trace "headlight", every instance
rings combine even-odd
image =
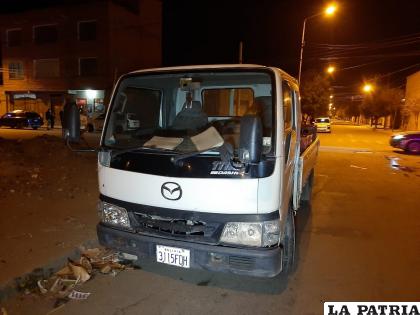
[[[100,201],[98,204],[98,209],[100,217],[102,222],[108,224],[127,228],[131,228],[130,221],[126,209],[115,205]]]
[[[399,140],[404,138],[406,136],[402,135],[395,135],[397,136],[393,136],[394,141],[395,140]]]
[[[278,244],[280,235],[279,234],[279,223],[277,219],[272,221],[256,222],[232,222],[226,223],[221,237],[220,241],[224,243],[260,247],[267,247],[272,246]]]
[[[109,151],[99,151],[98,155],[98,159],[99,163],[103,166],[108,167],[110,166],[111,156],[111,152]]]

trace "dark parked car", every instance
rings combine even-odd
[[[391,146],[397,148],[402,149],[405,151],[417,154],[420,154],[420,131],[410,131],[412,132],[407,132],[395,134],[396,135],[391,136],[390,143]]]
[[[43,120],[39,113],[20,110],[14,110],[16,111],[9,112],[3,115],[0,119],[0,126],[5,126],[13,128],[19,128],[30,127],[36,129],[43,125]]]
[[[88,118],[87,127],[87,131],[89,132],[100,131],[104,128],[103,127],[106,115],[106,113],[103,113],[96,116],[97,117]]]

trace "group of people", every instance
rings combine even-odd
[[[52,129],[54,128],[55,120],[55,114],[53,110],[52,112],[50,107],[46,112],[45,115],[45,117],[47,121],[47,130]],[[60,117],[60,121],[62,125],[63,123],[63,116],[64,114],[62,109],[59,113]]]

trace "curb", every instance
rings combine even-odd
[[[0,284],[0,302],[12,297],[18,293],[24,292],[27,289],[31,289],[35,287],[38,280],[45,279],[62,268],[67,262],[68,258],[75,260],[80,256],[81,252],[81,248],[92,248],[100,246],[97,239],[92,239],[81,243],[78,247],[74,248],[66,254],[47,263],[44,266],[33,269],[32,271],[15,278],[12,280],[4,284]]]

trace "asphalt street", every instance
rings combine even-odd
[[[418,301],[420,296],[420,196],[420,157],[403,153],[390,147],[388,142],[391,131],[374,130],[366,126],[333,125],[331,134],[320,134],[321,146],[316,169],[312,208],[299,210],[296,218],[297,230],[297,269],[289,276],[281,275],[273,279],[262,279],[191,270],[185,270],[144,261],[140,270],[125,271],[115,277],[99,276],[83,285],[79,290],[92,293],[87,300],[70,302],[55,310],[54,314],[265,314],[322,314],[324,301]],[[9,309],[28,314],[45,314],[48,310],[40,299],[15,299],[5,304]]]

